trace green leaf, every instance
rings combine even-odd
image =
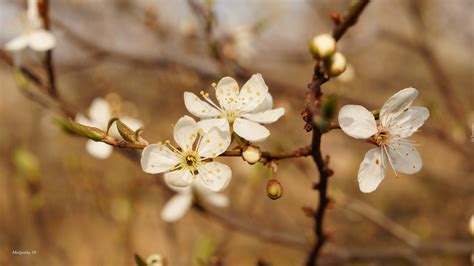
[[[77,123],[71,119],[60,118],[56,118],[56,122],[65,130],[71,133],[74,133],[85,137],[95,141],[99,141],[103,140],[106,136],[106,134],[103,130],[93,127],[87,126]]]

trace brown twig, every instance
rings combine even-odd
[[[53,50],[47,50],[45,58],[43,64],[46,70],[49,84],[48,89],[48,94],[53,98],[57,98],[59,97],[56,84],[56,79],[54,66],[53,61]],[[39,0],[38,3],[38,9],[41,16],[46,30],[50,30],[49,7],[49,0]]]
[[[321,88],[322,85],[329,80],[329,76],[321,70],[320,62],[317,62],[315,66],[312,81],[308,86],[309,91],[306,98],[306,104],[309,115],[309,119],[305,119],[307,123],[305,128],[312,129],[313,133],[311,147],[312,152],[311,155],[317,167],[319,174],[319,183],[313,187],[319,191],[319,205],[313,216],[314,222],[314,232],[316,240],[309,253],[306,263],[307,266],[311,266],[316,265],[322,248],[327,240],[327,236],[323,228],[326,208],[330,200],[327,194],[328,182],[328,178],[334,173],[328,166],[328,160],[323,159],[321,148],[321,139],[323,132],[319,127],[312,127],[313,116],[317,115],[317,111],[320,100],[323,94]],[[341,23],[337,24],[333,32],[333,37],[338,41],[348,29],[356,23],[360,15],[370,1],[368,0],[361,0],[353,3],[347,15]]]

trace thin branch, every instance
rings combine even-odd
[[[56,84],[56,79],[54,66],[53,61],[53,51],[48,49],[43,63],[46,70],[49,84],[48,89],[48,93],[51,97],[55,98],[59,97]],[[49,7],[49,0],[39,0],[38,3],[40,16],[41,16],[46,30],[50,30]]]
[[[319,174],[319,183],[313,187],[319,191],[319,205],[313,216],[314,222],[314,232],[316,240],[309,253],[306,263],[307,266],[311,266],[316,265],[322,248],[327,240],[327,236],[323,228],[326,208],[330,200],[327,194],[328,182],[328,178],[332,175],[333,171],[328,166],[328,161],[323,158],[321,150],[321,139],[323,132],[317,127],[312,127],[313,116],[317,114],[318,105],[323,94],[321,90],[322,85],[329,80],[329,76],[325,73],[321,71],[321,62],[317,62],[315,66],[312,81],[308,86],[309,90],[306,99],[307,112],[309,113],[309,119],[305,119],[307,123],[305,128],[313,130],[311,147],[312,153],[311,155],[317,167]],[[361,0],[353,3],[349,10],[348,14],[339,25],[336,26],[333,32],[333,37],[338,41],[348,29],[356,23],[359,17],[369,2],[369,0]]]

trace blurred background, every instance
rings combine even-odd
[[[145,258],[152,254],[161,254],[172,265],[302,265],[313,237],[313,220],[305,215],[317,206],[317,192],[310,188],[319,176],[310,157],[281,161],[276,174],[284,188],[284,196],[274,202],[267,197],[265,187],[269,176],[266,167],[246,164],[241,158],[222,158],[233,170],[233,180],[224,192],[231,201],[225,210],[206,205],[205,210],[194,208],[176,223],[166,223],[159,218],[162,207],[172,195],[162,184],[160,175],[146,175],[137,162],[116,149],[108,159],[97,160],[85,151],[85,139],[66,134],[53,122],[56,112],[31,101],[25,95],[40,94],[33,85],[24,92],[17,88],[11,66],[0,61],[0,265],[134,265],[133,257],[135,253]],[[421,92],[415,104],[429,107],[432,116],[413,138],[421,143],[418,149],[424,161],[423,170],[414,175],[401,175],[397,178],[389,170],[383,184],[372,194],[363,194],[358,190],[357,173],[360,162],[370,146],[335,130],[324,136],[322,148],[335,172],[330,181],[329,195],[334,199],[324,224],[332,239],[323,252],[323,265],[470,265],[473,239],[469,232],[469,219],[474,213],[473,146],[471,126],[474,121],[473,102],[473,80],[474,2],[469,0],[442,1],[378,0],[370,3],[358,22],[339,42],[338,48],[346,57],[350,66],[344,74],[324,85],[323,92],[339,96],[339,107],[347,103],[362,104],[371,109],[380,108],[387,98],[402,88],[413,86]],[[330,16],[332,10],[344,13],[351,2],[347,0],[217,0],[210,4],[201,1],[103,0],[50,0],[51,28],[58,42],[53,54],[58,87],[62,99],[71,109],[85,113],[93,98],[104,97],[120,102],[121,111],[144,122],[144,138],[153,142],[172,138],[172,123],[187,112],[183,100],[183,91],[210,90],[211,84],[227,74],[236,77],[241,85],[254,73],[261,73],[269,86],[276,106],[286,108],[285,116],[270,126],[271,137],[261,145],[265,150],[284,151],[307,145],[312,135],[304,131],[301,117],[307,85],[311,79],[314,63],[306,45],[313,35],[332,31]],[[18,34],[18,26],[25,13],[25,1],[0,0],[0,43],[4,44]],[[36,54],[23,63],[44,78],[45,73]],[[12,255],[13,250],[36,251],[31,255]],[[205,27],[210,14],[214,17],[211,29]],[[50,99],[43,97],[47,105],[54,107]]]

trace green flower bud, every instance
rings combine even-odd
[[[347,66],[346,62],[346,58],[340,53],[338,52],[331,56],[331,58],[329,60],[329,64],[328,71],[329,75],[333,77],[337,76],[341,74],[345,71]]]
[[[313,38],[310,42],[309,48],[313,55],[319,58],[325,58],[329,57],[335,53],[336,49],[336,40],[329,34],[323,34],[313,37]]]
[[[279,181],[276,179],[272,179],[268,181],[267,186],[267,195],[270,199],[275,200],[280,198],[283,194],[283,188]]]
[[[259,147],[251,145],[248,145],[243,149],[242,156],[243,159],[250,164],[254,164],[260,160],[262,155],[262,153],[259,148]]]

